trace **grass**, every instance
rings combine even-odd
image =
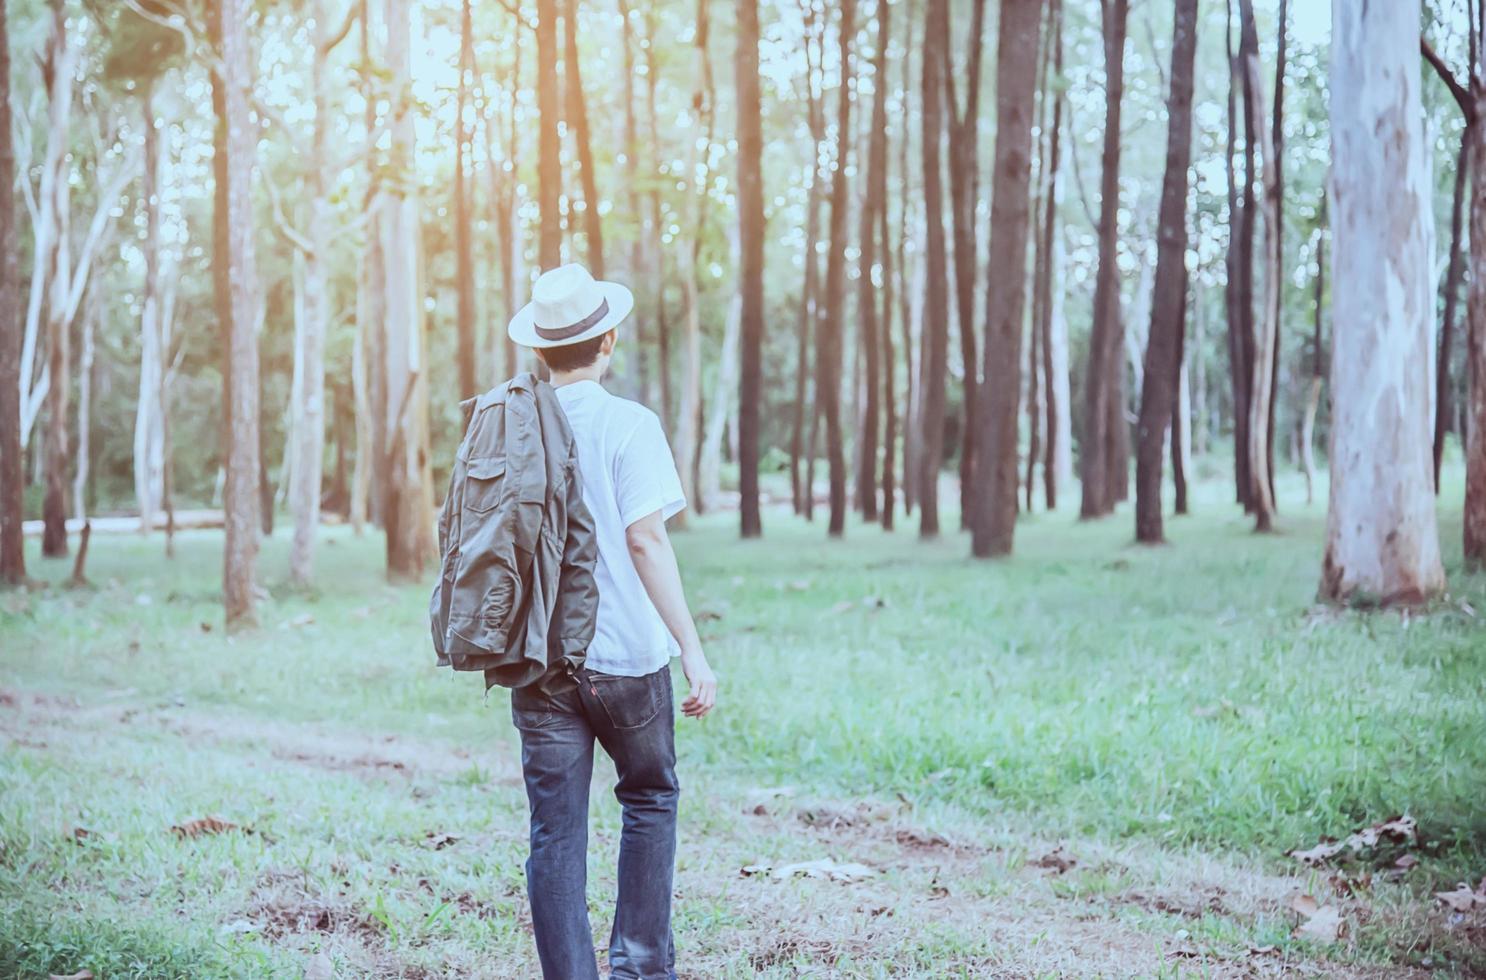
[[[693,604],[724,690],[715,716],[678,727],[684,791],[677,930],[683,964],[695,976],[1068,974],[1224,975],[1253,948],[1276,947],[1284,962],[1362,973],[1405,966],[1465,974],[1486,969],[1476,925],[1445,922],[1428,893],[1486,873],[1486,622],[1486,578],[1460,569],[1457,470],[1441,509],[1451,596],[1424,614],[1340,613],[1314,605],[1325,510],[1283,484],[1281,533],[1255,537],[1216,485],[1200,487],[1193,516],[1168,521],[1168,547],[1132,546],[1128,515],[1086,525],[1063,513],[1024,516],[1013,560],[975,563],[961,534],[920,543],[910,522],[893,535],[852,524],[845,542],[826,542],[822,528],[769,512],[764,540],[736,542],[730,514],[702,519],[676,539]],[[164,560],[159,539],[95,537],[86,591],[49,588],[0,596],[0,735],[0,976],[42,976],[90,967],[98,976],[532,976],[523,876],[525,811],[503,692],[434,669],[426,635],[426,588],[385,585],[378,540],[328,529],[319,555],[319,590],[307,595],[287,587],[287,534],[265,544],[261,630],[224,636],[218,597],[220,537],[208,532],[181,535],[177,560]],[[1419,865],[1402,881],[1347,898],[1319,873],[1298,872],[1283,852],[1406,811],[1420,822]],[[1283,896],[1298,889],[1330,894],[1348,909],[1352,933],[1334,948],[1292,939]],[[739,866],[824,856],[872,862],[882,876],[860,885],[739,878]],[[597,938],[605,935],[618,821],[612,801],[595,792],[590,894]],[[211,812],[252,830],[181,841],[167,828]],[[1065,841],[1079,863],[1049,873],[1032,859]],[[32,558],[32,575],[57,584],[70,568]]]

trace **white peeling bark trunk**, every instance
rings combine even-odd
[[[161,499],[164,467],[163,444],[163,421],[161,413],[164,358],[160,261],[161,188],[158,135],[154,127],[152,94],[146,90],[143,97],[145,137],[144,197],[146,202],[145,276],[140,327],[140,352],[139,381],[133,447],[133,471],[140,532],[147,535],[153,530]]]
[[[313,583],[316,536],[319,524],[323,474],[324,436],[324,347],[329,318],[327,268],[331,232],[328,187],[332,177],[328,157],[329,101],[327,71],[328,47],[333,29],[324,0],[318,0],[315,4],[316,50],[312,69],[315,112],[309,179],[309,250],[303,255],[302,304],[296,338],[295,357],[297,384],[293,429],[293,477],[290,487],[290,504],[294,525],[290,556],[290,578],[294,584],[303,588]]]
[[[1433,238],[1429,160],[1423,138],[1419,47],[1420,21],[1417,7],[1357,0],[1333,0],[1331,88],[1332,171],[1331,184],[1333,300],[1331,482],[1321,596],[1334,601],[1399,604],[1421,603],[1444,589],[1433,492],[1430,420],[1430,372],[1434,307],[1430,276]]]
[[[729,303],[717,373],[711,393],[711,400],[703,436],[698,471],[698,513],[705,513],[714,509],[720,490],[720,473],[723,442],[729,421],[729,408],[737,391],[741,321],[741,291],[735,291]],[[735,224],[729,235],[733,264],[737,269],[739,251],[738,230]]]

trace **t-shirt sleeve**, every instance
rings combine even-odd
[[[646,516],[659,510],[666,520],[686,507],[686,501],[672,453],[657,416],[647,410],[617,456],[615,463],[615,490],[622,522],[625,528]]]

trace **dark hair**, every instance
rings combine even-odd
[[[596,362],[603,342],[608,333],[606,333],[575,344],[538,349],[541,359],[553,372],[567,372],[589,367]]]

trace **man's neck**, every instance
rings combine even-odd
[[[600,382],[602,374],[602,367],[595,365],[590,367],[567,372],[553,372],[550,383],[555,387],[561,387],[581,381],[589,381]]]

